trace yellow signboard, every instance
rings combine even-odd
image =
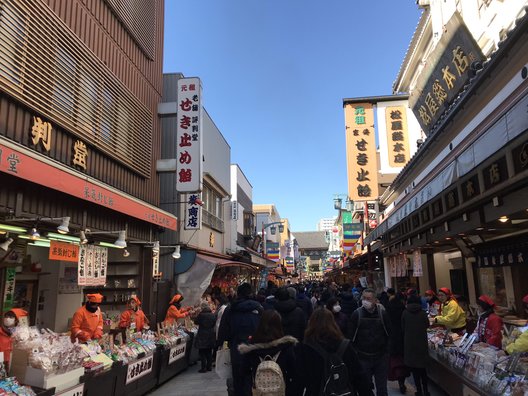
[[[378,164],[376,151],[373,104],[368,103],[346,104],[345,109],[346,143],[347,155],[348,191],[350,199],[354,201],[371,200],[378,198]]]
[[[388,151],[389,163],[390,167],[404,167],[410,158],[408,130],[407,118],[406,111],[404,106],[393,106],[386,108],[385,113],[387,132]]]

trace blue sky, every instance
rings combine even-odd
[[[319,218],[334,216],[333,194],[347,194],[343,98],[391,94],[391,89],[421,14],[414,0],[188,0],[165,0],[164,72],[181,72],[187,76],[199,76],[202,82],[205,107],[231,147],[231,162],[239,165],[253,186],[253,202],[257,204],[274,203],[281,216],[289,219],[293,231],[314,231]]]

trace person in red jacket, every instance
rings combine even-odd
[[[0,327],[0,352],[3,352],[3,360],[6,370],[9,370],[9,365],[10,357],[13,347],[13,341],[11,337],[14,328],[19,325],[19,320],[23,317],[28,315],[26,311],[22,309],[18,308],[13,308],[5,313],[2,324]]]
[[[191,307],[182,307],[181,303],[183,300],[183,296],[179,294],[175,294],[169,303],[170,305],[167,311],[165,321],[168,324],[172,324],[178,319],[184,318],[190,315]]]
[[[491,298],[485,295],[481,295],[477,301],[479,316],[477,326],[475,330],[479,342],[483,342],[501,349],[502,347],[502,331],[503,323],[501,317],[500,317],[494,313],[495,303]]]
[[[72,320],[71,329],[71,341],[74,342],[77,340],[80,342],[86,342],[93,339],[98,339],[102,338],[103,332],[103,322],[102,313],[99,307],[104,297],[98,293],[95,294],[87,294],[87,302],[75,312]]]
[[[119,328],[131,328],[136,330],[134,331],[140,332],[144,329],[149,329],[149,323],[144,313],[141,309],[141,302],[138,297],[134,296],[128,302],[129,308],[123,312],[120,317]]]

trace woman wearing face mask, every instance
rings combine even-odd
[[[172,324],[178,319],[184,318],[190,315],[191,307],[182,307],[183,296],[179,294],[175,294],[169,303],[170,305],[167,311],[165,321],[168,324]]]
[[[502,331],[503,323],[501,318],[497,315],[494,312],[495,303],[491,298],[485,295],[481,295],[477,301],[478,307],[478,320],[476,328],[474,332],[478,338],[478,342],[483,342],[501,349],[502,347]]]
[[[98,293],[95,294],[87,294],[87,302],[75,312],[72,320],[71,329],[71,341],[74,342],[77,340],[80,342],[86,342],[93,339],[98,339],[102,338],[103,332],[103,324],[102,313],[99,307],[104,297]]]
[[[141,302],[138,297],[134,296],[128,301],[128,309],[123,312],[122,313],[120,318],[119,327],[124,329],[129,328],[134,329],[138,332],[141,332],[143,329],[148,330],[149,326],[148,327],[149,322],[144,313],[141,309]]]
[[[448,288],[440,288],[438,291],[437,296],[442,304],[442,314],[435,317],[433,322],[444,326],[452,332],[462,335],[465,331],[466,327],[466,316],[464,310],[459,305],[457,301]]]
[[[347,330],[347,326],[348,318],[341,310],[341,305],[336,297],[331,297],[326,304],[326,308],[332,313],[336,323],[344,335]]]
[[[12,351],[12,346],[13,342],[11,336],[14,328],[19,325],[19,317],[27,316],[27,312],[25,310],[18,308],[13,308],[12,310],[5,312],[2,324],[0,328],[0,352],[3,352],[4,359],[4,365],[8,371],[9,369],[8,365],[10,360],[10,355]]]
[[[509,354],[517,352],[528,352],[528,326],[526,326],[520,331],[524,331],[514,342],[507,345],[505,350]],[[528,315],[528,295],[525,295],[522,300],[525,313]]]

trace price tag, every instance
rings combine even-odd
[[[80,384],[76,386],[72,388],[71,388],[59,393],[56,393],[56,396],[83,396],[84,392],[84,384]]]
[[[168,364],[171,364],[176,361],[184,357],[185,356],[186,348],[186,343],[183,343],[179,345],[170,349],[169,359]]]
[[[146,375],[152,371],[153,365],[153,355],[149,355],[151,356],[146,357],[135,362],[129,364],[127,371],[126,384],[128,384]]]

